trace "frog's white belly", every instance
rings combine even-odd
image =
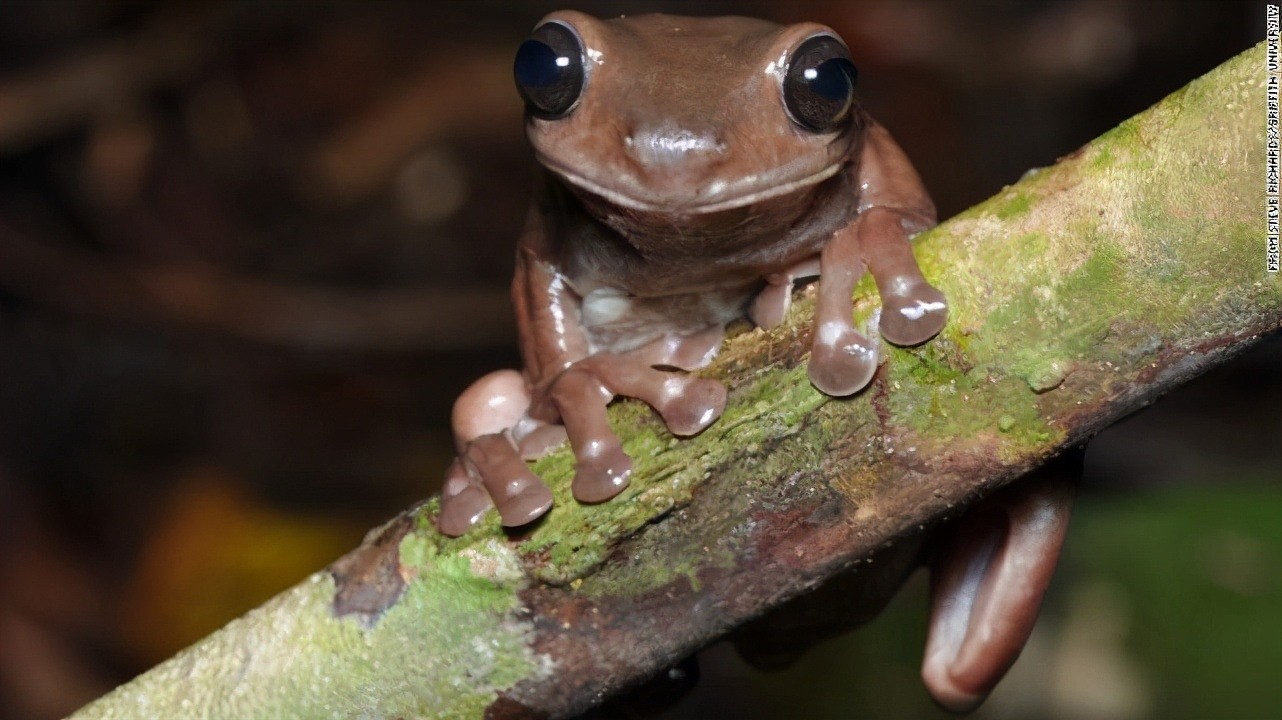
[[[651,297],[638,297],[610,288],[596,289],[582,298],[581,320],[588,337],[591,353],[630,351],[668,334],[685,336],[716,326],[722,327],[734,320],[745,316],[748,302],[755,293],[755,286],[741,286],[698,293]]]

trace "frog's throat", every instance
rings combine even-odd
[[[842,169],[844,163],[833,163],[810,175],[773,185],[754,191],[704,204],[690,204],[674,205],[671,200],[653,201],[638,198],[600,184],[540,154],[539,159],[542,164],[563,180],[583,190],[620,207],[647,213],[697,215],[709,214],[733,209],[779,197],[822,182],[833,176]]]

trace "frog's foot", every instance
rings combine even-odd
[[[551,494],[539,479],[528,470],[509,436],[511,430],[528,421],[526,414],[530,404],[530,394],[523,375],[513,370],[501,370],[486,375],[469,386],[455,402],[451,417],[456,447],[460,456],[449,468],[441,496],[441,511],[436,524],[442,533],[452,536],[461,535],[477,523],[491,506],[497,506],[504,526],[518,526],[529,522],[547,511],[551,504]]]
[[[884,296],[880,325],[881,334],[891,343],[902,346],[911,346],[925,342],[940,332],[947,320],[948,308],[944,295],[937,289],[922,280],[911,285],[907,278],[893,284],[908,287],[903,294]]]
[[[461,536],[481,520],[484,515],[493,505],[489,495],[479,481],[470,476],[460,461],[455,460],[449,468],[441,494],[440,512],[437,519],[437,527],[443,534],[453,537]]]
[[[942,551],[932,564],[932,604],[928,635],[921,675],[935,702],[954,712],[969,712],[980,704],[1016,659],[1032,631],[1044,593],[1054,571],[1066,533],[1072,502],[1074,480],[1081,474],[1071,458],[1045,466],[1036,476],[1016,483],[981,501],[960,520],[953,537],[940,546]]]
[[[822,322],[816,329],[816,338],[812,346],[812,353],[808,368],[808,376],[815,387],[826,394],[836,397],[844,397],[855,393],[867,386],[876,371],[879,361],[876,343],[868,337],[853,328],[849,322]]]
[[[509,527],[525,525],[546,513],[553,503],[551,491],[529,468],[506,433],[496,433],[477,438],[469,444],[463,457],[463,463],[472,478],[478,478],[498,511],[503,525]]]
[[[503,526],[515,527],[527,524],[547,512],[553,501],[551,493],[545,484],[529,470],[509,437],[503,432],[476,437],[468,444],[462,458],[451,464],[441,496],[441,507],[436,526],[444,534],[454,537],[462,535],[479,522],[491,506],[497,507]]]
[[[815,256],[793,266],[782,272],[766,276],[766,285],[753,300],[749,310],[749,318],[759,327],[768,329],[779,325],[785,317],[790,306],[794,281],[799,279],[820,276],[820,260]]]

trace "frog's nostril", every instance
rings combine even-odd
[[[684,127],[663,126],[651,129],[639,129],[625,137],[625,146],[630,156],[641,165],[649,167],[664,167],[705,163],[724,154],[726,145],[714,131],[694,130]]]

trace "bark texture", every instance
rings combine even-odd
[[[1264,270],[1264,47],[1261,43],[1047,169],[1031,172],[1022,181],[917,239],[922,270],[952,301],[951,322],[937,339],[914,349],[886,349],[887,361],[868,390],[849,400],[831,400],[810,387],[806,374],[813,294],[804,292],[781,328],[738,333],[709,372],[732,389],[725,416],[698,438],[677,441],[642,405],[620,402],[610,414],[637,466],[631,488],[610,503],[581,507],[569,497],[571,455],[563,450],[535,466],[554,487],[558,503],[546,520],[519,537],[504,534],[493,517],[465,537],[451,541],[432,530],[434,499],[397,517],[346,558],[77,713],[76,718],[560,717],[576,713],[895,542],[903,541],[1235,353],[1282,324],[1282,280]],[[858,288],[857,315],[867,318],[876,308],[868,280]]]

